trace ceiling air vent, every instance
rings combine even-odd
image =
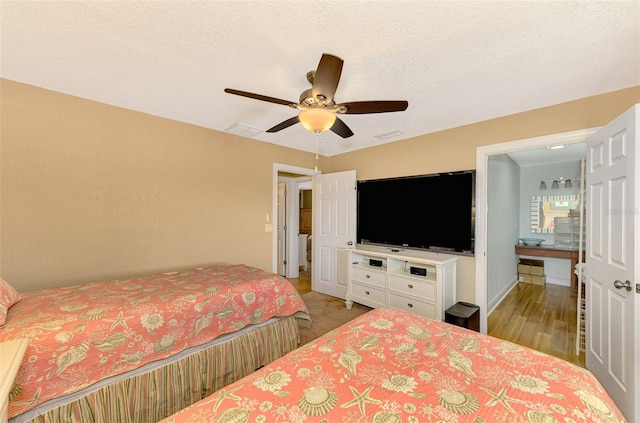
[[[381,140],[385,140],[399,136],[403,134],[403,132],[399,130],[395,130],[393,131],[376,135],[374,136],[377,138]]]
[[[237,122],[225,129],[226,132],[237,135],[247,137],[253,137],[264,131],[261,129],[241,124],[237,123]]]

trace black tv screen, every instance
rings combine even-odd
[[[357,242],[361,244],[372,244],[406,248],[456,252],[470,254],[474,252],[475,170],[408,177],[357,181]]]

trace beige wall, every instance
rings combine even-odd
[[[269,269],[272,265],[272,234],[264,231],[265,215],[272,212],[272,175],[274,162],[301,167],[313,167],[314,155],[73,97],[1,79],[0,212],[1,275],[22,291],[92,280],[133,275],[217,262],[243,263]]]
[[[245,263],[271,270],[271,234],[264,232],[265,215],[272,210],[272,170],[274,162],[313,169],[314,155],[52,92],[0,79],[1,101],[0,142],[0,273],[21,291],[217,262]],[[318,168],[325,173],[355,168],[359,179],[409,175],[475,168],[475,150],[477,146],[602,125],[640,100],[640,86],[635,88],[444,131],[352,153],[320,159]],[[473,282],[473,259],[465,260],[461,275]],[[473,302],[466,284],[459,291],[463,300]]]
[[[408,140],[392,143],[331,157],[323,168],[323,172],[335,172],[356,169],[358,179],[371,179],[387,177],[425,174],[448,171],[475,169],[476,147],[593,127],[602,126],[636,103],[640,102],[640,86],[522,113],[512,115],[416,137]]]

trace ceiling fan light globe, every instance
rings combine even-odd
[[[308,130],[315,133],[323,132],[331,128],[335,122],[337,116],[332,112],[327,110],[314,108],[312,109],[307,109],[300,112],[298,116],[300,123]]]

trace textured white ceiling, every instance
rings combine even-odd
[[[558,149],[543,148],[539,148],[508,153],[509,157],[513,160],[520,166],[528,166],[533,165],[575,161],[586,157],[586,142],[579,142],[577,143],[570,144]]]
[[[328,131],[317,138],[299,124],[274,134],[260,132],[254,139],[308,151],[328,156],[629,87],[640,84],[640,1],[316,1],[15,1],[1,0],[0,5],[1,31],[1,77],[93,100],[222,131],[237,123],[264,130],[295,115],[295,109],[223,93],[227,87],[294,101],[309,87],[305,75],[316,67],[323,52],[334,54],[345,60],[336,102],[371,100],[408,100],[409,106],[405,112],[342,116],[355,135],[345,140]],[[398,130],[403,135],[383,141],[374,136]]]

